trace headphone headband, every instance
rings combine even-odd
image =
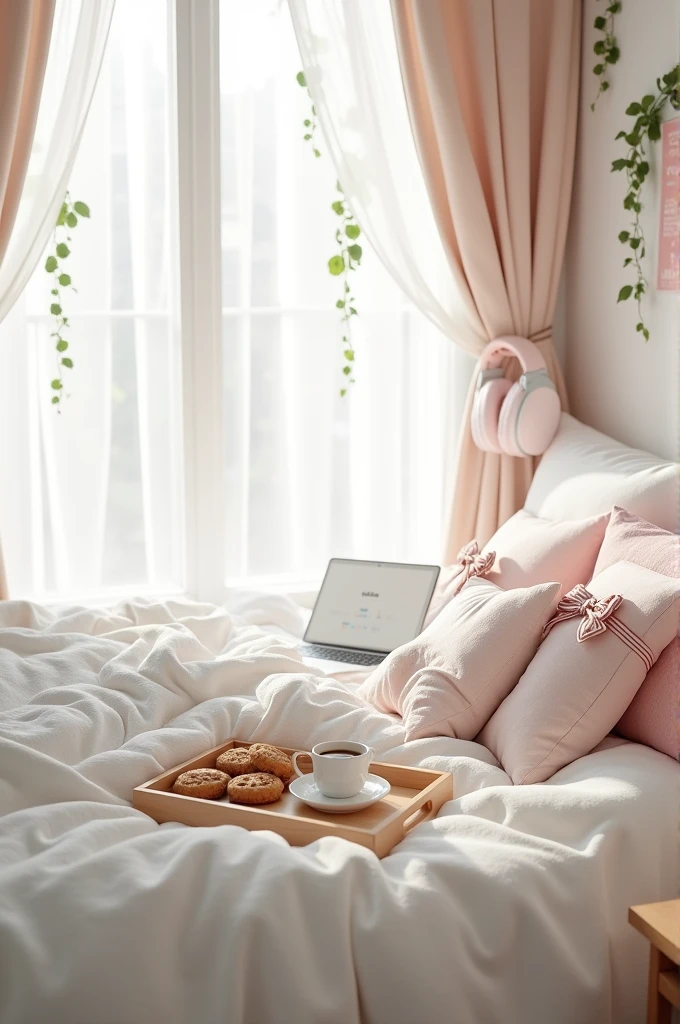
[[[539,351],[534,343],[525,338],[518,336],[502,336],[489,343],[482,352],[479,363],[481,370],[493,369],[500,366],[504,357],[513,356],[518,359],[524,371],[547,370],[546,365]]]

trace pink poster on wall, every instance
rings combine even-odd
[[[662,134],[661,191],[658,254],[657,289],[661,290],[680,291],[680,117],[662,123]]]

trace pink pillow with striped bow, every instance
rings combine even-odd
[[[618,733],[626,738],[652,747],[675,758],[680,759],[680,640],[677,636],[663,651],[616,727]],[[614,506],[595,568],[596,574],[618,561],[626,560],[676,579],[680,577],[680,537],[643,520],[622,508]]]
[[[630,562],[618,562],[593,578],[586,588],[580,585],[560,600],[554,623],[548,624],[546,637],[519,682],[485,726],[477,739],[493,752],[515,784],[543,782],[564,766],[591,751],[613,728],[643,682],[646,673],[677,631],[680,599],[679,582]]]
[[[394,651],[368,678],[359,691],[360,696],[384,712],[396,712],[403,717],[407,740],[436,736],[472,739],[516,683],[536,651],[544,626],[554,612],[559,586],[551,583],[506,592],[486,579],[476,577],[469,580],[458,595],[416,639]]]
[[[484,576],[506,590],[556,581],[560,583],[562,592],[566,592],[578,583],[586,583],[591,577],[609,518],[609,512],[580,520],[553,521],[545,519],[521,509],[503,524],[480,552],[475,540],[461,550],[455,563],[442,571],[426,619],[426,626],[457,593],[470,576]]]

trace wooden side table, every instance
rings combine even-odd
[[[650,953],[647,1011],[647,1024],[670,1024],[672,1007],[680,1008],[680,973],[677,968],[680,963],[680,899],[630,907],[628,917],[629,923],[651,942]]]

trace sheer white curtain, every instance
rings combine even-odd
[[[475,338],[483,340],[485,336],[473,305],[464,305],[467,288],[457,290],[450,285],[459,276],[459,267],[449,264],[436,225],[413,138],[403,86],[389,0],[288,0],[303,65],[327,144],[330,149],[342,183],[359,220],[386,268],[419,310],[468,353],[475,353]]]
[[[422,292],[434,284],[441,250],[414,152],[399,171],[376,180],[355,143],[354,131],[319,142],[323,157],[315,160],[303,135],[310,100],[294,81],[301,62],[287,6],[271,0],[221,0],[222,188],[223,310],[227,465],[227,573],[230,578],[261,576],[318,579],[331,555],[402,560],[439,560],[445,518],[447,473],[453,462],[457,429],[473,363],[410,303],[368,244],[353,284],[360,316],[356,318],[356,382],[342,399],[342,345],[335,302],[340,296],[338,281],[328,274],[327,260],[334,253],[337,218],[331,209],[338,172],[350,195],[361,192],[357,216],[379,248],[395,246],[386,262],[405,291],[414,296],[408,282],[427,266]],[[456,303],[442,292],[440,307],[431,299],[431,319],[440,327],[455,321]],[[409,189],[409,203],[396,215],[408,218],[408,229],[391,224],[391,193],[401,188]],[[411,231],[432,260],[413,261],[398,249]],[[381,157],[401,160],[412,144],[407,119],[394,141],[400,148]],[[334,104],[353,86],[347,68],[331,89]]]
[[[167,0],[117,0],[99,79],[72,172],[63,180],[46,154],[61,152],[57,127],[65,93],[50,94],[50,111],[32,169],[36,189],[43,189],[43,170],[58,198],[46,224],[53,225],[65,189],[91,207],[91,218],[75,228],[68,269],[79,292],[64,295],[71,326],[69,349],[75,366],[65,379],[65,395],[59,416],[49,400],[55,358],[49,313],[49,279],[43,268],[44,252],[31,279],[0,328],[0,351],[3,367],[0,412],[0,526],[11,593],[47,597],[181,587],[181,516],[177,317],[175,311],[177,245],[173,123],[171,6]],[[104,39],[95,30],[95,14],[112,4],[63,0],[65,38],[88,51]],[[37,220],[37,199],[26,211],[26,225]],[[81,77],[71,86],[85,88]]]
[[[56,0],[51,40],[33,146],[21,202],[8,249],[0,270],[0,323],[11,308],[26,285],[44,249],[58,214],[65,193],[101,66],[115,0]]]

